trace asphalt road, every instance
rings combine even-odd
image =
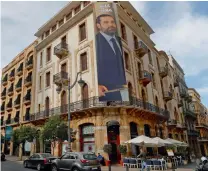
[[[14,161],[10,161],[6,160],[8,161],[2,161],[1,164],[1,170],[4,171],[35,171],[35,169],[30,169],[24,168],[22,162]]]

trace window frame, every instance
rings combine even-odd
[[[126,27],[125,24],[123,24],[123,22],[120,21],[121,37],[123,40],[127,41],[127,32],[126,32]],[[123,28],[125,29],[123,30]],[[123,32],[124,31],[124,32]]]
[[[83,21],[80,25],[79,23],[79,42],[81,42],[87,39],[87,25],[85,20],[84,23]],[[85,36],[82,40],[82,30],[81,26],[84,25],[84,30]]]
[[[46,89],[48,86],[49,88],[51,84],[50,81],[51,83],[50,76],[50,71],[46,72]],[[48,84],[49,82],[49,86]],[[48,82],[48,80],[49,80],[49,81]]]
[[[80,56],[80,70],[81,70],[81,72],[84,72],[88,70],[88,55],[86,51],[82,53],[79,55]],[[85,64],[83,65],[83,61],[82,60],[83,59],[83,56],[86,57],[86,61],[85,61]],[[84,55],[85,53],[86,55]],[[85,66],[86,68],[84,68]],[[84,68],[84,69],[83,68]]]
[[[51,57],[52,57],[51,52],[52,52],[52,47],[51,46],[49,46],[46,48],[46,63],[50,62],[51,61]],[[49,51],[48,49],[50,49],[50,53],[48,53]],[[48,59],[50,59],[48,60]],[[50,55],[49,54],[50,54]],[[49,58],[50,57],[50,58]]]

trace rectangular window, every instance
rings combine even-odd
[[[47,31],[46,31],[45,35],[46,37],[49,36],[50,32],[50,30],[49,30]]]
[[[138,41],[137,36],[133,35],[134,45],[134,49],[138,49]]]
[[[42,41],[44,38],[44,34],[42,34],[41,39]]]
[[[142,74],[141,65],[138,61],[138,65],[137,63],[138,67],[138,72],[139,78],[142,78]]]
[[[86,27],[85,22],[79,26],[79,31],[80,41],[84,41],[82,40],[86,39]]]
[[[70,20],[68,19],[72,18],[72,12],[70,12],[70,13],[66,15],[66,20]]]
[[[149,50],[148,49],[148,53],[149,63],[152,65],[153,64],[152,61],[151,51]]]
[[[41,109],[40,104],[39,103],[38,108],[39,113]]]
[[[43,89],[42,88],[42,84],[41,80],[42,82],[42,77],[40,75],[39,80],[39,90]]]
[[[40,56],[40,66],[42,66],[42,57],[43,53],[41,51]]]
[[[126,52],[124,52],[125,62],[125,66],[128,71],[130,71],[130,65],[129,54]]]
[[[80,5],[78,6],[74,9],[74,13],[76,14],[81,10],[81,6]]]
[[[54,32],[56,29],[56,23],[52,28],[52,32]]]
[[[124,40],[127,40],[126,33],[126,29],[124,24],[123,23],[119,23],[121,24],[121,35]]]
[[[50,61],[51,59],[51,47],[48,47],[47,50],[46,59],[47,61],[46,62]]]
[[[86,7],[89,3],[90,5],[90,1],[84,1],[84,7]]]
[[[82,53],[80,56],[81,67],[81,71],[83,71],[87,70],[87,53],[85,52],[86,53]]]
[[[153,87],[156,88],[156,85],[154,73],[152,73],[152,79]]]
[[[63,26],[64,20],[64,19],[61,19],[59,22],[59,28],[62,24]]]
[[[47,72],[46,75],[46,87],[49,87],[50,85],[50,72]]]

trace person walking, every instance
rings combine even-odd
[[[140,147],[140,154],[136,157],[141,159],[141,171],[145,171],[143,170],[147,168],[146,163],[146,153],[144,149],[144,147]]]

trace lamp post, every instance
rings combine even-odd
[[[68,150],[70,153],[71,149],[71,138],[70,123],[70,90],[76,85],[77,81],[81,88],[82,87],[83,87],[85,83],[85,82],[83,79],[82,81],[81,72],[78,72],[76,76],[76,78],[73,84],[71,85],[70,86],[70,82],[68,77],[67,81],[63,81],[61,78],[61,85],[60,83],[56,89],[57,93],[60,94],[60,93],[62,89],[62,88],[66,90],[67,88],[68,92],[68,125],[67,123],[68,129]],[[78,82],[78,77],[80,74],[80,79]]]

